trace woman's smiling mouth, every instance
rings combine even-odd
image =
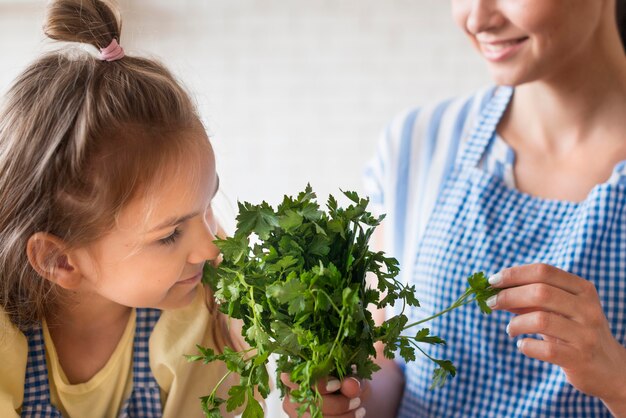
[[[499,62],[511,57],[519,50],[520,50],[529,38],[527,37],[523,37],[519,38],[506,40],[499,40],[485,41],[477,40],[481,51],[486,59],[493,62]]]

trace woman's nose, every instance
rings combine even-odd
[[[473,34],[489,31],[494,29],[501,25],[504,19],[497,6],[497,0],[469,0],[469,10],[467,11],[466,26],[467,31]]]

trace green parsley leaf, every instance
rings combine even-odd
[[[227,401],[227,411],[232,411],[244,404],[246,397],[247,388],[245,386],[235,385],[230,388],[228,392],[229,398]]]
[[[263,418],[264,416],[263,410],[261,406],[257,400],[252,397],[251,393],[250,393],[246,407],[242,415],[242,418]]]

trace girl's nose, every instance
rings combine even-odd
[[[492,30],[502,24],[505,19],[498,9],[497,4],[497,0],[469,0],[469,9],[467,13],[466,24],[466,30],[472,34],[476,34]]]
[[[205,221],[202,221],[197,233],[196,240],[193,244],[194,246],[189,255],[188,262],[191,264],[197,264],[208,260],[213,262],[217,260],[220,255],[220,251],[213,241],[217,238],[216,236],[217,226]]]

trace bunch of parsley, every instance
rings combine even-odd
[[[368,380],[379,367],[372,361],[375,354],[374,343],[379,341],[385,344],[384,356],[392,359],[397,353],[407,361],[415,360],[417,350],[436,363],[433,379],[433,388],[443,385],[447,377],[456,375],[452,362],[429,357],[420,344],[445,344],[445,340],[430,334],[429,328],[421,328],[414,334],[406,335],[405,331],[457,307],[476,301],[484,312],[489,313],[485,300],[497,291],[490,287],[484,274],[478,273],[469,278],[470,287],[451,307],[436,315],[411,324],[403,313],[406,306],[419,306],[414,287],[402,284],[396,278],[399,272],[397,260],[370,250],[368,243],[372,233],[383,217],[374,217],[366,210],[368,202],[353,192],[343,192],[352,204],[342,209],[332,195],[328,198],[327,211],[321,210],[309,185],[295,198],[286,196],[276,210],[264,202],[259,205],[240,202],[237,228],[233,237],[215,241],[223,254],[223,261],[218,267],[206,266],[204,279],[213,289],[221,311],[243,322],[242,334],[251,349],[239,352],[227,348],[221,355],[200,346],[198,355],[188,356],[190,360],[208,362],[219,360],[225,362],[230,373],[237,373],[240,377],[239,384],[230,388],[228,401],[216,396],[216,387],[211,394],[202,398],[202,406],[208,418],[220,417],[219,408],[225,401],[227,410],[231,411],[246,404],[242,418],[263,418],[263,409],[254,397],[255,389],[265,398],[269,395],[268,356],[277,354],[277,374],[287,373],[298,388],[288,392],[293,401],[300,403],[299,414],[309,411],[312,418],[321,418],[321,396],[316,387],[317,380],[325,376],[334,376],[341,379],[349,374]],[[383,308],[397,303],[402,303],[402,313],[376,326],[367,305]],[[368,274],[377,276],[377,288],[371,288],[365,281]],[[288,391],[278,377],[277,382],[283,397]]]

